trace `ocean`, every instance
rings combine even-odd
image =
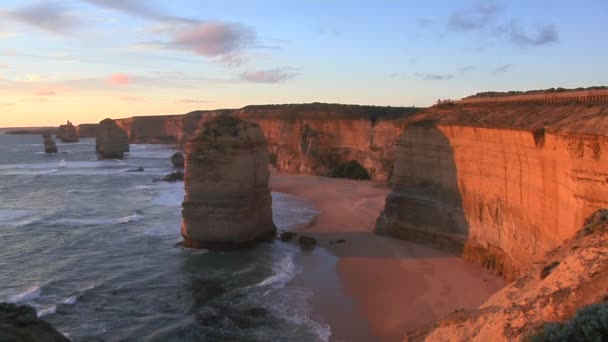
[[[0,135],[0,301],[32,305],[42,317],[73,341],[327,341],[332,331],[327,324],[311,319],[311,290],[293,285],[291,280],[301,271],[294,260],[299,246],[278,242],[261,244],[249,249],[214,253],[175,246],[180,240],[181,203],[184,195],[183,183],[166,183],[153,181],[173,171],[169,159],[174,150],[163,145],[133,145],[124,160],[98,160],[94,150],[95,139],[84,139],[74,144],[58,144],[60,154],[44,155],[41,136]],[[274,220],[279,229],[286,230],[312,221],[318,213],[308,201],[284,193],[273,193]],[[128,172],[142,166],[145,172]]]

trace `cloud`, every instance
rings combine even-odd
[[[422,17],[417,17],[415,20],[416,24],[420,27],[425,28],[427,28],[433,25],[433,20],[428,18]]]
[[[39,90],[34,93],[35,96],[54,96],[58,94],[55,91],[51,90]]]
[[[454,78],[455,77],[451,74],[428,74],[416,73],[416,77],[417,76],[423,80],[431,80],[435,81],[446,80],[450,80]]]
[[[132,78],[129,76],[125,74],[121,73],[116,73],[111,75],[108,79],[108,83],[112,84],[113,85],[126,85],[132,83]]]
[[[18,104],[15,103],[2,103],[2,106],[14,106]]]
[[[496,74],[508,72],[509,71],[516,67],[516,65],[514,64],[506,64],[499,66],[492,71],[492,74]]]
[[[224,56],[231,55],[253,45],[255,38],[255,33],[250,29],[237,23],[210,22],[193,25],[178,25],[174,28],[168,29],[171,39],[166,45],[170,47],[191,51],[199,55],[210,57]]]
[[[83,1],[93,5],[119,11],[130,15],[148,19],[163,21],[171,21],[189,23],[195,23],[199,20],[189,18],[166,15],[162,11],[146,5],[147,1],[146,2],[139,0],[83,0]]]
[[[190,104],[202,104],[209,103],[209,101],[202,100],[190,99],[182,99],[175,101],[179,103]]]
[[[143,97],[137,96],[125,95],[120,97],[120,100],[123,101],[137,102],[141,102],[145,101],[145,98]]]
[[[546,25],[538,28],[535,33],[530,33],[523,29],[520,25],[515,22],[512,22],[510,28],[510,35],[511,41],[515,44],[519,46],[540,46],[555,43],[559,43],[559,34],[557,28],[553,25]]]
[[[479,2],[471,7],[460,10],[452,13],[449,19],[448,26],[451,30],[458,31],[472,31],[484,29],[494,22],[497,16],[502,9],[501,7],[493,3]]]
[[[478,68],[472,65],[466,65],[468,66],[464,66],[459,69],[459,72],[464,73],[466,73],[474,71]]]
[[[0,63],[0,69],[9,69],[10,67],[10,65],[6,63]]]
[[[63,34],[74,33],[76,29],[82,26],[82,23],[73,12],[61,2],[42,2],[15,10],[5,11],[3,15],[10,19],[39,28],[46,31],[58,34]]]
[[[241,79],[251,82],[260,83],[278,83],[295,78],[295,74],[284,69],[271,69],[269,70],[263,70],[243,72],[241,75]]]

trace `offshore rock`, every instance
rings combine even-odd
[[[59,152],[56,144],[49,134],[44,134],[43,136],[43,140],[45,153],[50,154]]]
[[[0,341],[17,341],[62,342],[68,342],[70,341],[48,323],[38,318],[36,311],[33,307],[25,305],[20,305],[9,303],[0,303]]]
[[[58,138],[64,143],[74,143],[79,141],[79,137],[75,126],[69,121],[64,125],[61,125],[58,130],[57,134],[57,138]]]
[[[101,121],[97,130],[96,141],[96,151],[101,159],[122,159],[124,156],[124,152],[129,152],[129,142],[128,137],[124,130],[117,125],[112,119],[106,119]]]
[[[275,236],[276,228],[272,220],[271,195],[268,186],[269,175],[267,142],[257,124],[245,121],[229,116],[219,116],[204,122],[198,135],[189,141],[186,147],[185,198],[183,205],[181,230],[185,246],[199,248],[218,248],[239,246]]]
[[[175,152],[171,157],[171,161],[172,165],[176,168],[183,168],[185,163],[184,155],[180,152]]]

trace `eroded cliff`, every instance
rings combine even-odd
[[[436,245],[462,252],[465,257],[497,271],[508,279],[514,279],[566,239],[572,237],[585,218],[596,210],[608,206],[608,138],[605,134],[608,123],[608,105],[604,103],[573,103],[569,104],[517,105],[442,105],[433,107],[403,122],[404,132],[396,144],[394,188],[386,201],[386,207],[378,219],[376,229],[378,233]]]
[[[401,131],[396,122],[419,112],[419,108],[400,108],[312,103],[310,104],[250,106],[235,110],[199,111],[181,115],[139,117],[115,120],[128,133],[131,143],[163,143],[184,145],[206,118],[222,114],[230,114],[258,124],[268,141],[272,161],[281,172],[299,174],[330,175],[335,167],[352,160],[359,161],[376,181],[388,181],[393,168],[393,143]]]

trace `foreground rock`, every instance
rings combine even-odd
[[[34,308],[26,305],[21,306],[16,304],[6,303],[0,303],[0,341],[15,342],[66,342],[70,341],[48,323],[38,318]]]
[[[57,153],[58,149],[56,144],[49,134],[44,134],[43,136],[43,140],[45,153],[50,154]]]
[[[184,168],[185,160],[184,161],[184,156],[181,152],[177,152],[172,155],[171,160],[172,165],[176,168]]]
[[[185,197],[183,204],[183,216],[181,232],[186,246],[206,248],[237,246],[274,236],[276,228],[272,220],[271,195],[268,186],[269,175],[267,143],[258,125],[229,116],[219,116],[204,123],[198,135],[189,141],[186,148]]]
[[[69,121],[64,125],[61,125],[58,130],[57,134],[57,138],[61,140],[62,142],[67,143],[74,143],[79,141],[79,138],[76,127]]]
[[[162,178],[156,179],[155,180],[155,181],[174,182],[184,181],[184,173],[180,171],[176,171],[176,172],[171,173]]]
[[[124,156],[124,152],[129,152],[129,142],[128,137],[124,130],[120,127],[111,119],[106,119],[101,121],[97,129],[96,142],[96,151],[101,159],[122,159]]]
[[[572,318],[579,309],[588,305],[605,301],[608,287],[608,211],[600,211],[588,219],[583,229],[561,247],[549,253],[544,261],[535,265],[530,271],[491,297],[477,309],[457,311],[431,326],[410,335],[406,341],[516,341],[525,340],[532,335],[542,335],[548,322],[561,322]],[[554,341],[566,341],[572,339],[558,339]]]

